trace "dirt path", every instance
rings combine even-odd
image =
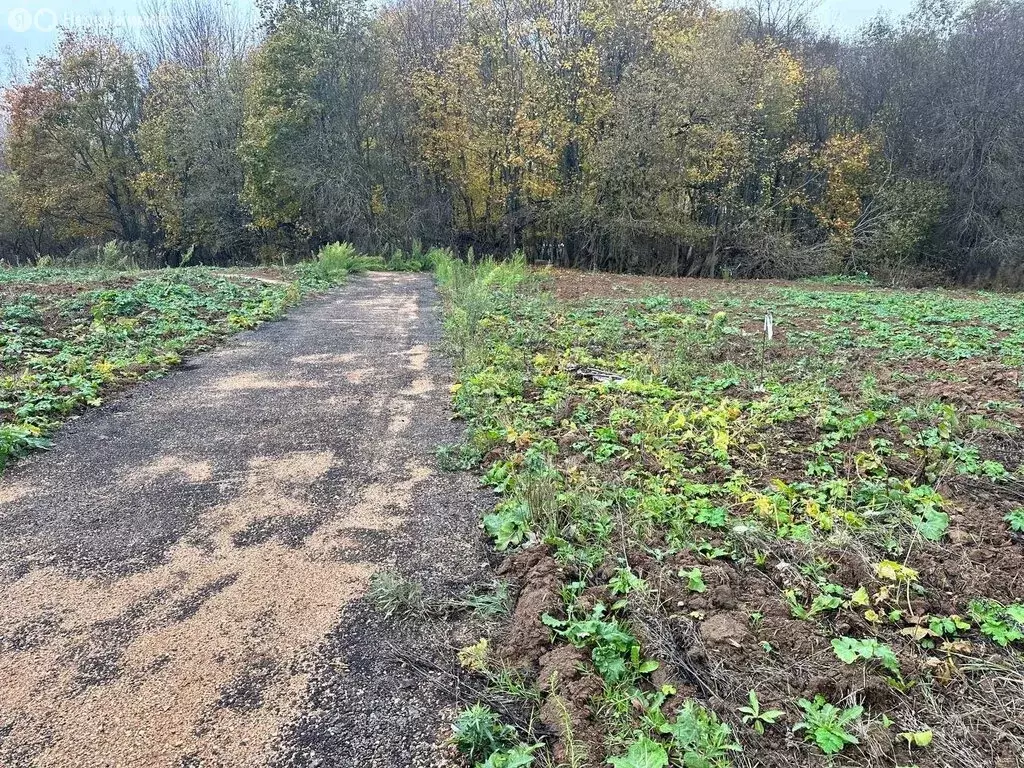
[[[54,449],[21,464],[0,480],[0,766],[388,766],[429,765],[444,697],[395,661],[389,641],[422,650],[459,642],[465,626],[394,627],[361,599],[374,570],[394,567],[424,583],[429,594],[453,594],[487,574],[476,530],[481,499],[469,479],[436,471],[433,448],[455,436],[447,411],[447,365],[437,357],[436,296],[429,276],[371,275],[198,359],[182,370],[87,414],[59,435]]]

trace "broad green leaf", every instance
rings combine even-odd
[[[687,579],[687,587],[691,592],[702,593],[706,591],[706,585],[703,579],[701,570],[698,566],[688,570],[681,570],[679,575]]]
[[[831,643],[837,657],[846,664],[852,664],[861,656],[858,652],[859,642],[853,638],[847,637],[841,637],[843,638],[833,639]]]
[[[615,768],[667,768],[669,761],[667,751],[662,745],[645,736],[641,737],[629,747],[625,756],[609,758],[608,763]]]
[[[814,741],[824,753],[829,755],[841,752],[847,744],[858,744],[859,740],[855,737],[849,734],[830,728],[823,727],[816,729],[813,733]]]
[[[944,512],[937,510],[928,510],[913,519],[918,530],[925,539],[932,541],[939,541],[945,536],[949,526],[949,515]]]
[[[500,750],[492,754],[487,761],[479,765],[479,768],[525,768],[532,765],[535,761],[535,757],[532,753],[537,747],[518,746],[508,750]]]

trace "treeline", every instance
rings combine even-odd
[[[108,242],[154,263],[277,260],[345,240],[377,253],[421,243],[488,252],[525,251],[530,257],[567,265],[677,275],[787,276],[868,271],[896,282],[943,278],[1020,287],[1024,280],[1024,0],[982,0],[966,5],[928,1],[900,21],[879,20],[842,39],[815,29],[798,4],[760,0],[748,8],[726,9],[698,0],[397,0],[382,7],[357,0],[267,1],[252,28],[209,0],[188,0],[164,8],[165,23],[142,40],[125,41],[95,30],[72,30],[5,95],[0,174],[0,252],[9,261],[75,256]]]

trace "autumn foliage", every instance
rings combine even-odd
[[[532,258],[570,265],[665,274],[792,276],[817,272],[869,270],[899,281],[915,274],[1021,281],[1019,242],[1024,234],[1024,182],[1016,172],[1024,143],[1018,69],[1024,68],[1011,43],[1024,29],[1024,5],[1006,0],[972,6],[952,16],[922,8],[898,24],[877,22],[845,41],[813,30],[805,18],[761,2],[756,10],[718,7],[699,0],[400,0],[383,6],[348,0],[268,3],[252,40],[241,44],[226,15],[204,0],[176,6],[172,43],[133,47],[97,33],[69,32],[53,54],[37,60],[26,82],[8,88],[0,181],[0,250],[11,261],[112,240],[142,243],[156,262],[174,263],[186,253],[207,261],[275,259],[339,240],[381,251],[420,242],[502,253],[522,249]]]

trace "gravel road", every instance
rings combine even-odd
[[[0,767],[29,766],[367,766],[431,766],[445,763],[444,720],[457,703],[444,681],[397,661],[405,653],[445,666],[453,648],[473,641],[473,628],[463,620],[400,621],[384,618],[365,597],[370,576],[380,569],[397,570],[423,584],[429,597],[454,596],[489,576],[476,522],[486,501],[471,478],[439,472],[432,455],[437,444],[458,438],[448,410],[449,364],[438,355],[437,297],[428,275],[371,274],[305,305],[286,318],[241,335],[163,379],[134,388],[62,429],[53,449],[12,467],[0,480]]]

